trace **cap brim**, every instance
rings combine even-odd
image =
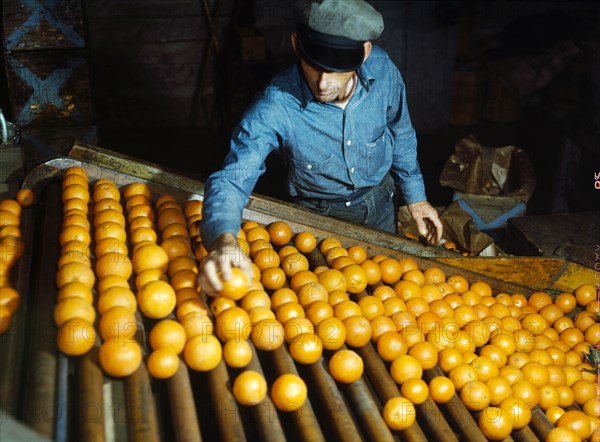
[[[362,64],[364,56],[364,47],[348,48],[333,48],[315,43],[306,41],[301,38],[298,41],[302,53],[310,63],[323,70],[333,72],[350,72],[355,70]]]

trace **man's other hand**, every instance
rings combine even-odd
[[[431,206],[427,201],[416,202],[418,203],[409,204],[407,207],[410,214],[415,221],[420,235],[424,237],[428,242],[433,244],[437,243],[441,240],[443,231],[443,226],[436,209]]]
[[[202,289],[210,296],[216,296],[223,288],[221,280],[227,281],[231,276],[231,270],[234,266],[240,268],[247,276],[249,281],[252,277],[252,273],[251,260],[240,246],[236,237],[230,233],[225,233],[216,239],[211,245],[207,255],[200,264],[198,277],[198,281]]]

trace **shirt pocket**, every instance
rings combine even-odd
[[[366,143],[366,155],[367,175],[370,177],[381,174],[383,168],[387,169],[384,171],[387,172],[391,164],[391,152],[386,142],[386,130],[383,131],[374,141]]]
[[[336,167],[333,154],[325,158],[313,161],[307,161],[291,158],[289,158],[290,173],[289,178],[291,184],[298,191],[299,195],[313,195],[316,193],[330,193],[331,179],[335,174]]]

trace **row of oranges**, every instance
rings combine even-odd
[[[205,371],[213,369],[222,359],[233,368],[244,368],[251,362],[252,345],[264,352],[286,345],[297,364],[309,364],[326,357],[331,375],[340,382],[353,382],[363,374],[363,361],[353,349],[373,343],[399,386],[402,395],[386,404],[383,414],[391,428],[402,429],[414,423],[414,406],[429,397],[442,404],[457,393],[473,412],[481,412],[479,424],[490,439],[527,424],[527,410],[540,406],[561,430],[588,432],[595,426],[588,416],[597,409],[590,395],[591,380],[581,368],[592,368],[583,362],[582,353],[598,340],[599,331],[595,316],[595,290],[590,285],[554,298],[540,291],[528,299],[521,294],[494,294],[485,282],[468,283],[461,275],[446,276],[439,268],[420,270],[413,259],[378,255],[369,257],[362,246],[344,247],[334,238],[317,239],[311,232],[293,233],[285,222],[277,221],[265,226],[247,220],[238,234],[240,244],[253,262],[254,277],[249,281],[238,271],[208,308],[197,287],[197,261],[207,255],[200,238],[201,201],[188,202],[184,209],[169,194],[157,198],[153,212],[149,193],[143,183],[135,183],[124,189],[136,290],[135,305],[124,297],[98,306],[101,315],[101,336],[109,336],[102,324],[112,324],[119,331],[135,320],[117,315],[110,321],[102,321],[107,312],[136,305],[147,318],[159,320],[150,332],[149,370],[154,377],[167,377],[175,373],[179,352],[191,369]],[[286,412],[298,408],[306,398],[306,384],[295,375],[285,374],[271,386],[272,401]],[[249,405],[259,403],[266,394],[266,382],[261,374],[246,369],[233,382],[233,393],[241,404]],[[121,285],[124,278],[107,269],[122,259],[111,259],[101,266],[97,265],[99,302],[107,288]],[[112,237],[113,257],[128,257],[126,238]],[[313,266],[306,257],[318,247],[326,265]],[[445,372],[426,383],[422,373],[437,365]],[[95,218],[110,207],[101,198],[94,205]],[[175,292],[151,289],[155,280],[167,283]],[[576,306],[587,309],[575,316],[571,315]],[[104,238],[96,238],[96,256],[101,256],[97,249]],[[110,220],[121,219],[111,212]],[[501,418],[486,419],[491,413]]]
[[[10,280],[11,270],[19,259],[23,256],[24,246],[21,229],[21,221],[22,209],[29,207],[33,204],[33,191],[24,187],[17,192],[14,199],[11,198],[0,200],[0,335],[9,330],[12,323],[12,318],[19,306],[20,302],[20,296],[17,290],[10,285]]]
[[[324,239],[318,246],[328,265],[309,269],[306,260],[294,259],[287,265],[280,264],[298,252],[295,239],[286,224],[279,221],[266,226],[260,226],[253,222],[245,222],[239,235],[239,242],[253,260],[256,277],[244,291],[244,277],[239,272],[213,304],[228,305],[232,317],[235,311],[239,330],[245,330],[250,319],[239,312],[235,299],[252,310],[269,305],[286,334],[288,324],[301,332],[302,352],[294,351],[294,342],[288,342],[291,354],[298,363],[312,363],[322,355],[323,341],[315,331],[321,329],[320,324],[336,323],[334,339],[328,339],[330,350],[343,343],[358,347],[373,341],[383,359],[389,362],[390,373],[400,386],[403,397],[393,401],[383,411],[393,429],[407,428],[412,422],[406,403],[420,404],[430,395],[438,403],[446,402],[457,391],[465,404],[473,411],[481,411],[479,423],[488,438],[498,438],[529,423],[532,407],[539,406],[558,427],[554,433],[563,436],[577,427],[587,438],[595,426],[590,417],[600,410],[594,391],[593,375],[585,370],[594,370],[582,358],[600,338],[600,327],[595,318],[598,307],[595,287],[585,283],[573,293],[563,293],[555,298],[544,292],[534,293],[528,300],[524,295],[502,293],[492,296],[492,290],[486,283],[476,282],[470,285],[460,274],[447,277],[436,267],[421,271],[413,260],[376,256],[367,259],[366,252],[360,245],[345,249],[333,238]],[[427,385],[422,378],[422,373],[438,364],[444,368],[445,376],[438,376]],[[233,326],[218,315],[216,319],[217,328]],[[351,296],[364,287],[368,287],[366,296]],[[309,253],[318,245],[314,239],[304,252]],[[280,287],[280,270],[286,276],[285,287]],[[267,298],[257,283],[258,277],[263,288],[272,292]],[[584,310],[572,319],[569,315],[577,307]],[[347,374],[359,364],[348,363]],[[572,406],[581,407],[583,411],[565,409]],[[267,272],[275,274],[277,278],[264,277]],[[559,424],[558,414],[565,414]],[[499,419],[486,419],[493,414]]]

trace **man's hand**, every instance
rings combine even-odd
[[[250,280],[252,276],[251,260],[241,248],[236,237],[230,233],[226,233],[215,240],[211,246],[208,254],[202,261],[199,268],[198,282],[202,288],[208,295],[215,296],[223,289],[221,279],[227,281],[231,276],[231,271],[232,267],[237,267],[244,271]]]
[[[417,203],[409,204],[407,207],[410,214],[415,221],[419,232],[430,243],[436,244],[442,238],[443,226],[436,209],[431,206],[427,201],[422,201]]]

